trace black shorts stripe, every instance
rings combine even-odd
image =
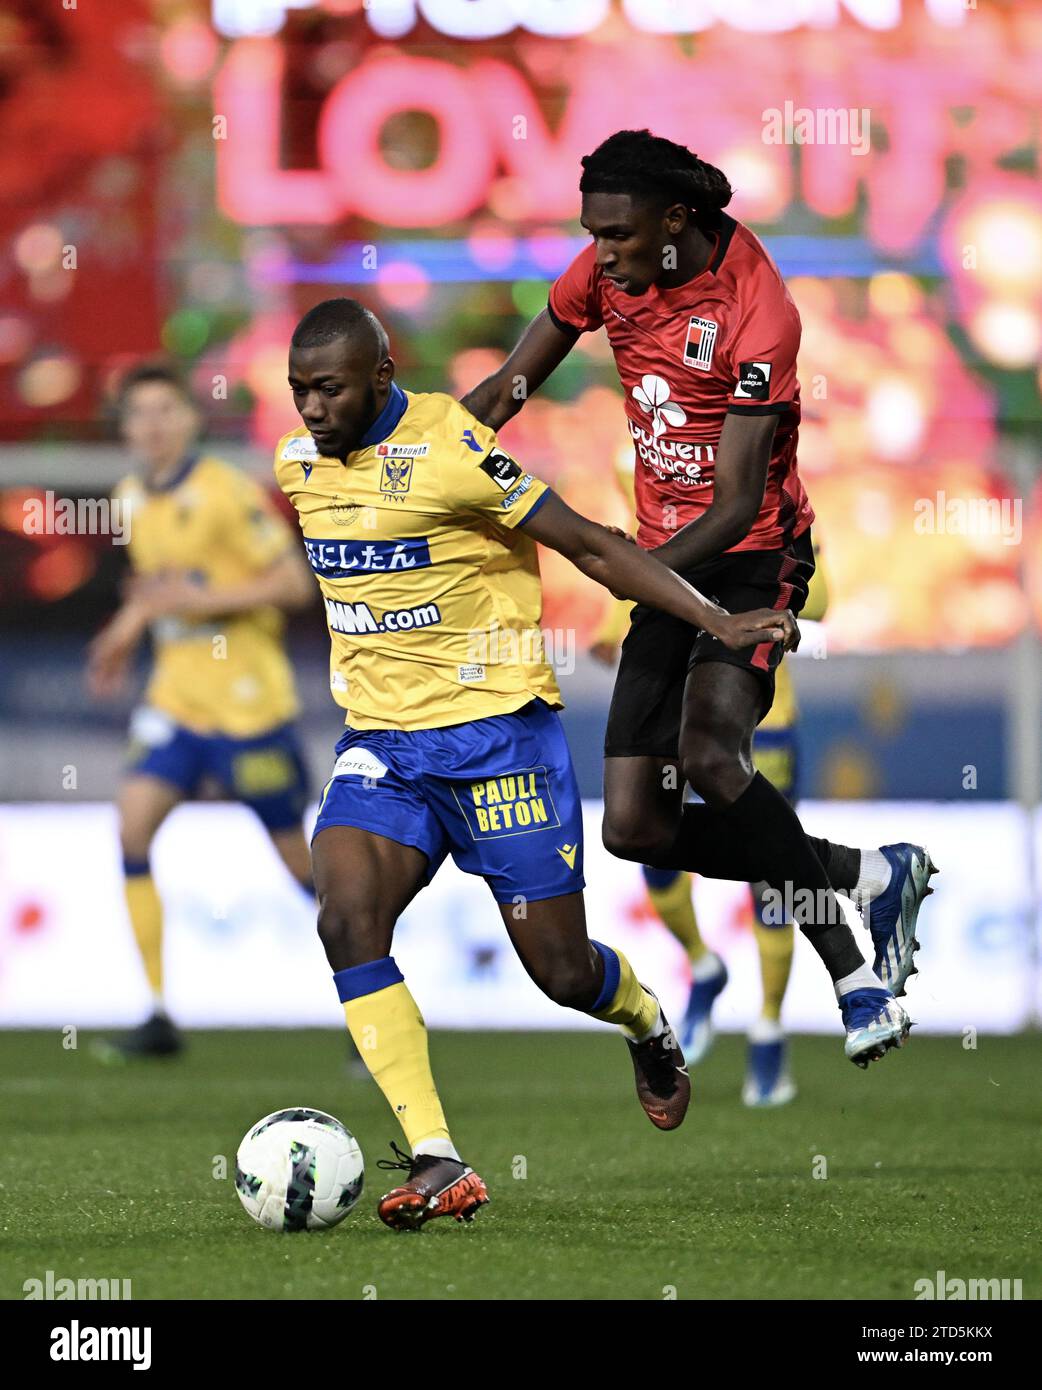
[[[764,700],[761,718],[770,710],[774,696],[774,673],[782,655],[779,643],[765,651],[763,643],[737,651],[726,648],[719,640],[661,611],[636,605],[622,650],[606,728],[605,757],[677,756],[685,685],[690,667],[703,662],[721,662],[750,670],[763,685]],[[682,576],[698,590],[732,612],[745,612],[758,608],[788,607],[797,615],[805,603],[814,565],[810,527],[788,546],[779,550],[731,552]]]

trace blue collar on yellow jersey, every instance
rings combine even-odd
[[[386,439],[397,427],[408,406],[408,400],[404,391],[392,380],[388,399],[385,405],[356,446],[360,450],[379,443]]]
[[[152,484],[146,478],[145,485],[146,490],[150,493],[163,493],[171,491],[180,485],[199,461],[201,455],[197,450],[188,453],[178,468],[166,481],[159,484]]]

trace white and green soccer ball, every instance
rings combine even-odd
[[[353,1209],[363,1191],[364,1159],[356,1138],[335,1117],[314,1109],[298,1108],[279,1110],[263,1118],[248,1131],[237,1150],[235,1187],[245,1209],[258,1224],[275,1231],[323,1230],[335,1226]]]

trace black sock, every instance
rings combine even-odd
[[[680,839],[690,862],[684,866],[693,872],[717,879],[756,882],[750,846],[736,838],[723,812],[703,804],[691,803],[682,807],[682,829]],[[806,834],[807,840],[824,869],[832,889],[849,893],[856,887],[860,873],[861,852],[859,848],[836,844]],[[647,861],[657,867],[673,867],[657,858]]]
[[[824,869],[834,890],[849,893],[856,888],[860,874],[861,864],[861,849],[837,844],[808,835],[807,838]]]
[[[732,805],[699,818],[688,813],[711,808],[685,806],[680,828],[671,848],[653,859],[654,866],[700,872],[709,877],[766,880],[779,895],[775,909],[797,924],[814,946],[834,982],[864,965],[864,959],[838,905],[823,866],[791,805],[759,772]],[[707,856],[705,844],[698,844],[699,830],[713,823],[712,853]],[[721,872],[723,866],[733,871],[741,861],[741,872]]]

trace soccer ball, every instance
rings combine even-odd
[[[364,1159],[356,1138],[333,1116],[311,1108],[277,1110],[261,1120],[248,1131],[237,1150],[235,1187],[246,1211],[261,1225],[276,1232],[329,1229],[341,1221],[356,1204],[362,1192],[364,1180]]]

